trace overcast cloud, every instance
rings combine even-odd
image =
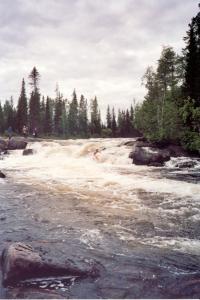
[[[79,96],[82,92],[89,99],[97,95],[100,106],[104,111],[107,104],[123,107],[129,106],[134,97],[141,102],[145,91],[141,84],[141,78],[147,66],[155,63],[159,56],[163,45],[172,45],[179,53],[184,45],[183,38],[191,19],[198,11],[198,0],[0,0],[0,99],[4,100],[12,95],[16,102],[19,96],[22,77],[28,83],[28,76],[33,66],[37,67],[41,75],[41,93],[45,95],[54,96],[56,83],[59,83],[60,89],[64,96],[70,98],[72,92],[75,87]],[[29,94],[29,88],[27,83],[27,91]]]

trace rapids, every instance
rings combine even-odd
[[[0,234],[2,240],[6,243],[10,241],[17,240],[32,242],[47,240],[49,244],[47,251],[63,258],[63,249],[67,249],[67,255],[87,256],[96,260],[105,268],[102,277],[96,282],[77,283],[70,288],[58,289],[63,296],[82,298],[100,297],[111,298],[147,298],[151,297],[168,298],[174,297],[191,298],[199,295],[200,265],[200,185],[195,183],[166,178],[167,169],[172,169],[175,159],[167,163],[165,168],[157,168],[133,165],[128,156],[132,148],[125,143],[131,139],[94,139],[80,140],[45,140],[38,142],[30,142],[27,147],[33,149],[34,154],[29,156],[23,156],[21,150],[13,152],[0,162],[0,169],[8,175],[6,180],[0,180],[1,220],[2,228]],[[196,161],[196,171],[200,162]],[[98,153],[94,154],[96,149],[100,149]],[[7,220],[2,219],[5,213]],[[15,228],[26,228],[19,231]],[[52,240],[54,244],[52,251],[51,247]]]

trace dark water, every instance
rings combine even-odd
[[[68,259],[79,264],[90,261],[95,262],[99,266],[100,274],[99,278],[55,278],[29,282],[17,287],[1,288],[1,298],[8,298],[125,298],[199,298],[200,292],[200,256],[197,251],[179,251],[177,246],[172,246],[159,247],[159,240],[165,239],[172,242],[178,238],[183,239],[187,242],[198,241],[200,236],[200,222],[193,217],[200,208],[200,202],[192,202],[190,198],[180,199],[175,197],[172,205],[171,196],[166,194],[148,193],[143,190],[135,189],[134,197],[138,198],[143,209],[137,217],[127,210],[113,209],[104,209],[108,199],[102,197],[101,202],[95,201],[91,197],[84,200],[73,192],[55,189],[34,185],[16,184],[11,178],[0,185],[0,250],[14,241],[22,241],[30,244],[47,258],[62,263]],[[179,208],[182,213],[177,215]],[[157,240],[150,245],[150,241]],[[162,214],[158,212],[162,209]]]

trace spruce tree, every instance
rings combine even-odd
[[[20,134],[22,131],[23,126],[27,126],[28,118],[28,108],[26,92],[25,87],[25,82],[23,78],[22,83],[22,84],[20,96],[18,101],[17,110],[17,121],[16,119],[17,125],[17,130]]]
[[[66,137],[67,135],[68,137],[68,122],[67,115],[66,106],[67,100],[63,100],[62,103],[62,107],[61,122],[61,129],[62,135]]]
[[[1,101],[0,103],[0,133],[3,133],[5,129],[4,118],[3,107],[2,109]]]
[[[31,88],[32,86],[32,90],[29,103],[29,117],[30,129],[32,132],[36,128],[38,129],[40,125],[40,100],[39,85],[40,75],[36,67],[34,67],[29,76],[30,82]]]
[[[43,95],[42,100],[40,104],[40,132],[43,134],[45,131],[45,111],[46,109],[45,104],[45,100]]]
[[[13,131],[15,129],[16,119],[16,111],[13,105],[13,99],[12,96],[10,100],[6,100],[4,104],[3,111],[4,115],[4,119],[5,123],[4,122],[5,128],[5,129],[9,129],[7,128],[12,127]]]
[[[54,129],[55,133],[59,135],[60,134],[62,133],[62,116],[63,102],[62,98],[63,98],[59,90],[59,88],[57,84],[56,91],[56,96],[55,105],[54,122]]]
[[[194,17],[189,25],[189,29],[187,32],[187,36],[184,38],[186,42],[185,55],[186,55],[185,76],[185,80],[183,88],[183,90],[185,97],[189,97],[194,100],[195,100],[195,106],[200,106],[200,12],[199,12],[196,17]]]
[[[112,113],[112,118],[111,122],[112,136],[115,137],[116,137],[117,127],[116,119],[114,107],[113,106]]]
[[[79,131],[81,136],[86,137],[88,136],[88,118],[87,105],[87,101],[82,94],[80,99],[79,106]]]
[[[51,106],[50,102],[50,98],[48,96],[46,100],[45,111],[45,117],[44,130],[45,134],[49,135],[50,134],[52,133],[52,118],[50,104]]]
[[[90,130],[92,135],[100,135],[101,133],[101,118],[100,111],[98,105],[97,97],[95,95],[95,98],[91,100],[91,115]]]
[[[125,115],[125,136],[130,136],[131,134],[132,126],[130,117],[129,112],[129,111],[127,108]]]
[[[73,91],[72,100],[69,106],[69,110],[68,121],[69,131],[70,135],[75,136],[77,135],[78,131],[78,104],[76,92],[75,90]]]
[[[112,117],[110,111],[110,107],[108,104],[106,118],[107,124],[107,128],[110,128],[111,130],[112,124]]]

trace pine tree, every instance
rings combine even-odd
[[[63,100],[62,103],[62,110],[61,121],[61,125],[62,135],[66,137],[67,135],[68,137],[68,121],[67,117],[66,104],[67,100]]]
[[[107,124],[107,128],[110,128],[111,130],[112,124],[112,117],[110,111],[110,107],[108,104],[106,118]]]
[[[2,109],[1,101],[0,103],[0,133],[3,133],[5,129],[4,118],[3,107]]]
[[[126,116],[125,111],[122,110],[121,112],[119,109],[118,114],[118,122],[117,120],[118,126],[118,135],[122,137],[125,137],[126,135]]]
[[[54,130],[56,134],[60,135],[62,132],[62,116],[63,102],[62,98],[63,98],[59,90],[58,84],[56,87],[56,96],[55,105],[54,122]]]
[[[195,105],[200,106],[200,83],[199,85],[200,79],[200,13],[198,13],[196,17],[192,19],[191,23],[189,25],[189,29],[185,38],[186,44],[187,45],[185,49],[186,57],[185,76],[185,80],[183,88],[183,91],[185,96],[195,100]]]
[[[22,83],[22,84],[20,96],[18,101],[17,110],[17,121],[16,119],[17,125],[17,130],[20,134],[22,131],[23,126],[27,126],[28,118],[28,108],[26,92],[25,87],[25,82],[23,78]]]
[[[114,107],[113,106],[112,113],[112,118],[111,122],[112,136],[115,137],[116,137],[117,127],[116,119]]]
[[[101,133],[101,118],[100,111],[98,105],[97,97],[95,95],[95,98],[91,100],[91,115],[90,130],[92,135],[100,135]]]
[[[79,106],[79,131],[81,136],[86,137],[88,136],[88,119],[87,104],[87,100],[83,97],[85,96],[81,95]]]
[[[51,105],[50,103],[50,99],[48,96],[46,100],[45,111],[45,123],[44,130],[45,134],[49,135],[50,134],[52,133],[52,117],[50,105]]]
[[[36,127],[38,130],[40,123],[40,100],[39,85],[40,75],[36,68],[37,67],[34,67],[29,76],[30,82],[32,89],[31,95],[29,103],[29,116],[30,130],[33,131]]]
[[[39,85],[40,75],[37,69],[35,68],[37,67],[33,67],[33,68],[30,74],[29,73],[30,84],[32,88],[32,90],[34,93],[39,92]]]
[[[45,111],[46,109],[45,104],[45,100],[43,95],[42,100],[40,104],[40,132],[43,133],[45,132]]]
[[[4,122],[5,128],[6,129],[10,127],[12,127],[13,131],[15,129],[16,119],[15,120],[16,116],[16,111],[13,105],[13,99],[12,96],[10,100],[6,100],[3,108],[4,118],[5,124]]]
[[[125,136],[129,136],[131,135],[132,127],[131,119],[130,118],[129,111],[127,108],[125,116]]]
[[[69,134],[73,136],[76,136],[78,132],[78,104],[76,92],[75,90],[73,91],[72,100],[69,106],[68,124],[69,128]]]
[[[134,112],[133,105],[131,105],[130,110],[130,119],[133,125],[134,119]]]

